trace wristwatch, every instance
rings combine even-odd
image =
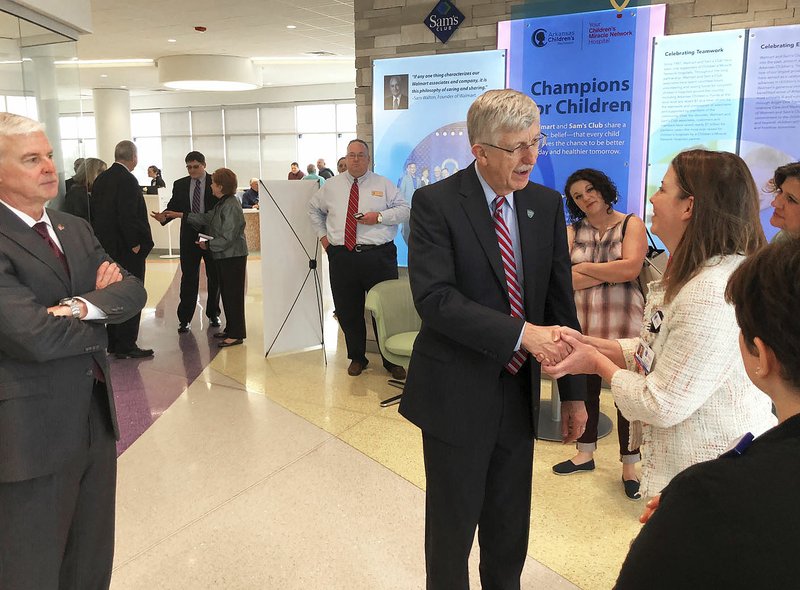
[[[378,212],[377,217],[377,223],[380,224],[382,223],[383,219],[382,213]]]
[[[80,319],[81,313],[81,308],[79,304],[79,300],[73,297],[69,297],[61,299],[58,303],[62,306],[68,306],[70,309],[72,317],[76,319]]]

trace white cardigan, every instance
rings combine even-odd
[[[742,255],[711,258],[699,273],[686,284],[669,304],[664,304],[665,289],[660,282],[651,283],[641,336],[655,352],[655,361],[648,376],[641,375],[633,357],[639,338],[619,340],[628,370],[616,371],[610,385],[617,407],[629,421],[642,421],[642,472],[641,493],[646,497],[659,493],[675,475],[691,465],[717,457],[736,439],[748,431],[757,436],[778,423],[771,411],[771,400],[751,383],[745,372],[738,345],[739,330],[733,307],[724,301],[724,292],[729,276],[743,260]],[[659,309],[665,315],[658,334],[650,331],[650,319]],[[632,438],[639,428],[632,424]]]

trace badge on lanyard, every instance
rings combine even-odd
[[[663,321],[664,315],[661,310],[657,310],[652,316],[648,329],[652,333],[657,333],[660,331],[660,327]]]
[[[655,358],[655,354],[651,347],[642,339],[640,338],[639,343],[634,353],[634,358],[638,366],[641,368],[645,375],[648,375],[651,371]]]

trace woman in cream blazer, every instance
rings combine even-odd
[[[587,337],[570,330],[562,330],[562,337],[575,351],[558,365],[544,368],[550,375],[597,373],[610,383],[614,400],[624,416],[631,422],[630,448],[640,443],[643,454],[641,492],[645,497],[659,493],[677,473],[691,465],[717,457],[736,439],[749,431],[758,436],[776,423],[769,399],[747,379],[738,348],[738,326],[733,308],[723,298],[728,278],[744,259],[765,243],[758,217],[758,192],[745,163],[733,153],[690,150],[676,155],[651,201],[653,207],[652,228],[672,255],[663,279],[651,284],[639,339],[609,340]]]

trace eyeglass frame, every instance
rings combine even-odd
[[[528,151],[535,146],[537,154],[541,152],[539,151],[546,146],[547,136],[545,133],[541,133],[531,144],[524,144],[512,149],[505,148],[486,142],[479,142],[484,145],[495,148],[512,155],[519,153],[521,155],[524,151]]]

